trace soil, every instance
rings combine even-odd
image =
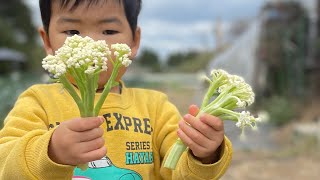
[[[319,154],[298,154],[287,156],[279,157],[278,152],[261,152],[255,151],[251,152],[239,151],[235,151],[231,165],[224,176],[220,179],[225,180],[289,180],[315,180],[319,179],[320,175],[319,166],[320,168],[320,158]]]
[[[229,168],[226,173],[221,179],[224,180],[302,180],[316,180],[320,179],[320,139],[306,136],[298,137],[294,132],[294,125],[297,123],[306,123],[320,120],[319,109],[320,101],[313,101],[309,101],[309,105],[306,105],[302,112],[301,117],[291,123],[279,128],[271,128],[267,126],[262,127],[261,131],[257,134],[248,133],[249,136],[247,142],[238,142],[236,137],[231,136],[230,139],[233,141],[234,147],[233,159]]]

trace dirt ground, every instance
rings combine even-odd
[[[286,156],[280,156],[275,152],[253,152],[235,151],[231,165],[224,176],[220,179],[225,180],[289,180],[316,180],[320,179],[320,156],[315,154],[298,154]]]
[[[301,118],[281,128],[272,129],[268,133],[275,144],[277,148],[268,150],[264,149],[263,150],[251,149],[248,150],[238,149],[234,151],[232,163],[226,173],[221,180],[298,180],[320,180],[320,140],[312,136],[300,136],[294,133],[294,126],[298,123],[304,123],[313,122],[320,117],[319,114],[320,101],[313,101],[308,105],[306,105],[304,112],[301,116]]]

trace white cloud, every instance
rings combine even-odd
[[[215,21],[219,18],[221,21],[223,30],[227,30],[232,21],[243,18],[254,18],[257,14],[261,6],[265,0],[229,0],[225,1],[217,0],[160,0],[144,0],[139,22],[142,29],[142,47],[150,47],[154,49],[161,49],[160,55],[164,57],[173,51],[195,49],[214,48],[214,43],[213,28]],[[34,21],[37,26],[41,25],[40,13],[37,0],[26,0],[27,3],[32,9]]]
[[[251,17],[257,15],[257,13],[262,4],[266,1],[264,0],[229,0],[225,1],[217,0],[196,0],[198,1],[190,0],[161,0],[163,1],[155,0],[145,0],[142,11],[142,15],[141,19],[148,18],[154,18],[163,19],[167,21],[193,22],[200,19],[205,20],[214,20],[219,17],[220,17],[226,20],[230,20],[240,18],[246,18]]]
[[[154,49],[162,49],[161,56],[164,57],[174,51],[193,49],[203,49],[214,48],[215,44],[213,29],[214,24],[217,19],[221,20],[222,31],[227,32],[232,22],[238,19],[248,18],[253,19],[257,16],[261,6],[265,0],[230,0],[226,1],[210,0],[195,0],[161,0],[146,0],[144,3],[140,19],[140,23],[142,28],[142,47],[151,47]]]
[[[187,24],[181,24],[172,22],[153,20],[148,20],[148,21],[141,23],[141,27],[145,36],[153,37],[165,34],[170,36],[174,36],[178,38],[190,38],[190,34],[197,35],[194,33],[211,33],[212,31],[213,22],[209,21],[205,21],[201,22],[201,21],[195,23]]]
[[[206,49],[213,49],[215,44],[214,39],[214,34],[213,30],[214,22],[212,21],[200,21],[192,23],[187,23],[185,24],[151,19],[141,24],[142,32],[142,47],[150,47],[154,49],[161,49],[160,54],[163,59],[171,52],[180,51],[185,51],[193,49],[201,50]],[[223,32],[228,30],[230,22],[222,21],[221,24]]]

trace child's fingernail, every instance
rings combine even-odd
[[[178,137],[181,133],[181,129],[178,129],[177,132]]]
[[[183,117],[186,119],[190,119],[191,117],[191,115],[189,114],[187,114]]]

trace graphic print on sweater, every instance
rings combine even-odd
[[[114,165],[110,159],[106,156],[100,160],[93,161],[88,164],[88,169],[84,171],[78,168],[75,168],[74,173],[72,180],[141,180],[143,179],[141,175],[136,172],[132,170],[120,168]]]

